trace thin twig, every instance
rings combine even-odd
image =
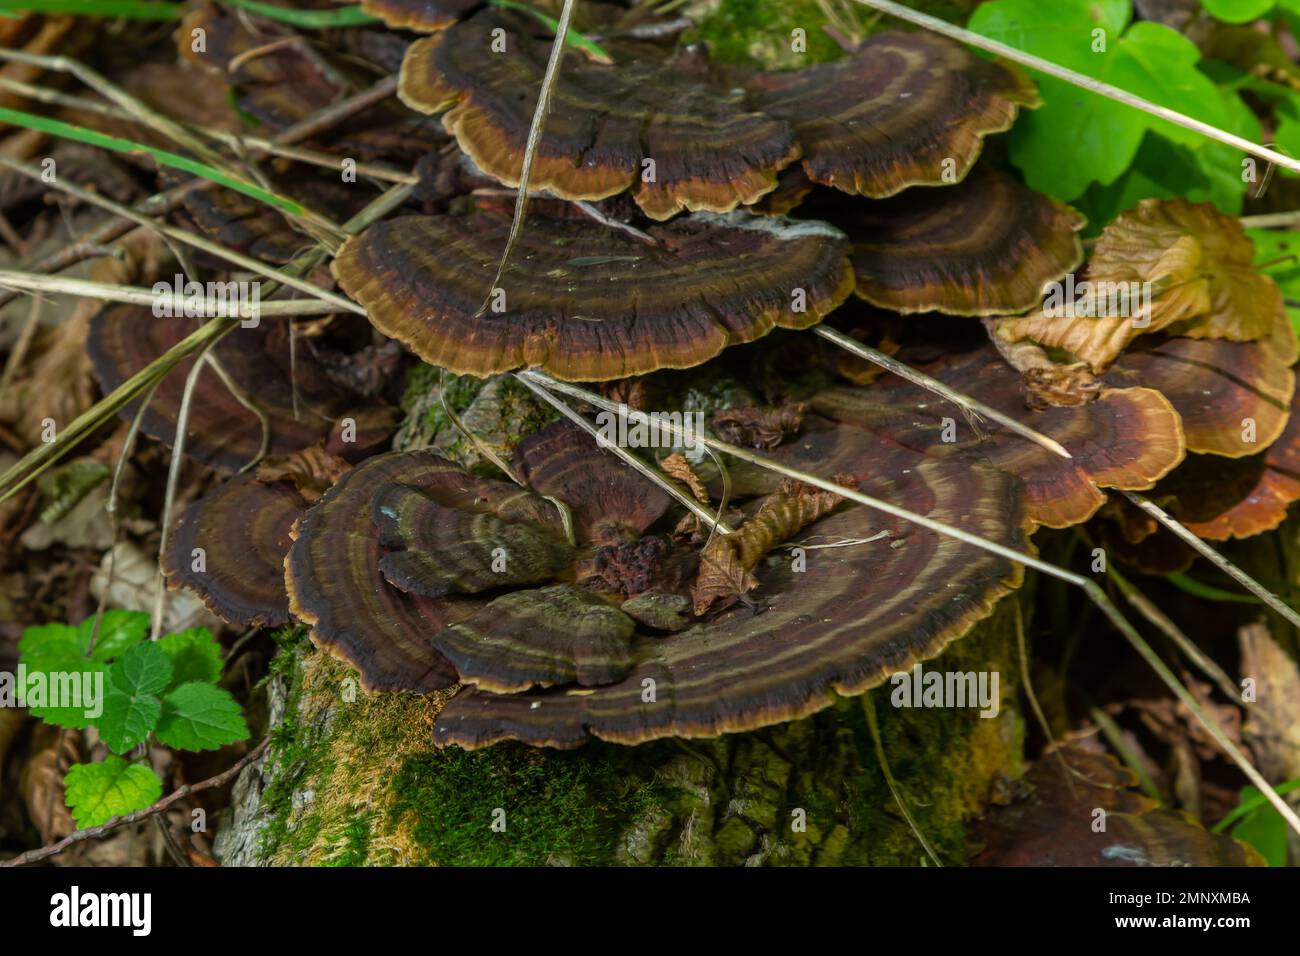
[[[1057,441],[990,407],[955,390],[943,383],[907,365],[836,330],[820,324],[812,330],[821,337],[856,356],[879,366],[918,386],[934,393],[973,414],[997,423],[1018,435],[1064,458],[1072,458],[1071,454]]]
[[[147,808],[122,816],[114,817],[102,824],[89,828],[78,830],[55,843],[29,851],[0,863],[0,867],[15,867],[37,862],[58,855],[77,843],[104,837],[117,828],[133,824],[162,812],[185,797],[210,789],[221,787],[262,755],[270,743],[270,736],[262,740],[255,748],[222,773],[194,784],[183,785]]]
[[[30,309],[19,336],[7,358],[3,371],[0,375],[0,393],[4,392],[13,380],[39,330],[43,301],[40,297],[34,297]]]
[[[1153,103],[1122,89],[1068,69],[1052,62],[889,0],[853,0],[858,3],[1020,64],[1070,84],[1149,114],[1293,171],[1300,172],[1300,161],[1171,109]]]

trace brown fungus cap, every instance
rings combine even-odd
[[[361,0],[360,4],[362,11],[380,20],[389,27],[427,33],[437,32],[450,26],[471,10],[481,5],[482,0]]]
[[[506,520],[491,512],[472,512],[442,505],[413,485],[394,483],[379,487],[372,502],[373,520],[380,533],[380,545],[390,550],[380,559],[379,568],[388,583],[405,592],[436,598],[452,594],[475,594],[495,588],[542,583],[552,578],[573,563],[572,547],[554,533],[526,522]]]
[[[182,586],[198,595],[209,609],[226,622],[242,627],[270,627],[289,623],[289,608],[283,585],[283,562],[290,545],[290,531],[295,521],[305,512],[307,504],[288,482],[264,483],[246,475],[232,478],[185,509],[171,534],[162,564],[170,588]]]
[[[269,456],[287,455],[324,441],[329,452],[355,461],[370,454],[387,441],[396,425],[396,413],[390,406],[370,402],[339,388],[308,355],[299,354],[291,375],[288,342],[282,331],[265,319],[255,328],[236,328],[219,341],[212,353],[232,382],[261,408],[270,426]],[[92,318],[86,344],[96,377],[105,392],[111,391],[197,329],[197,319],[155,317],[147,307],[111,305]],[[236,471],[256,459],[262,447],[263,427],[260,417],[240,402],[211,367],[199,374],[191,404],[185,454],[224,471]],[[169,445],[173,442],[186,380],[194,360],[186,359],[160,383],[141,422],[144,433]],[[131,402],[119,414],[124,420],[131,421],[139,404]],[[295,415],[292,389],[296,382],[300,413]],[[352,424],[343,435],[347,418]]]
[[[1227,460],[1217,455],[1190,455],[1183,464],[1159,484],[1150,497],[1171,513],[1199,538],[1216,541],[1250,537],[1279,527],[1286,519],[1290,505],[1300,500],[1300,416],[1293,399],[1292,412],[1282,434],[1260,454]],[[1125,524],[1129,537],[1140,539],[1156,531],[1154,520],[1130,507],[1113,516]]]
[[[479,599],[452,596],[435,598],[409,594],[387,584],[380,566],[386,552],[371,506],[384,489],[396,486],[414,489],[443,507],[519,520],[557,532],[554,506],[507,483],[470,476],[460,467],[429,450],[382,454],[367,460],[340,479],[298,522],[283,570],[292,615],[310,625],[313,642],[357,668],[367,689],[430,691],[448,686],[457,680],[454,668],[430,643],[431,636],[474,613],[484,603]]]
[[[959,185],[939,190],[916,189],[882,202],[853,202],[836,221],[854,238],[852,259],[859,295],[875,305],[904,313],[935,311],[956,315],[985,315],[1021,311],[1039,303],[1043,285],[1075,269],[1084,257],[1077,233],[1086,220],[1071,208],[1032,190],[1003,173],[980,168]]]
[[[803,149],[802,166],[814,182],[874,198],[884,198],[916,185],[944,185],[964,178],[980,153],[984,136],[1011,128],[1020,106],[1035,107],[1041,102],[1032,83],[1017,68],[985,59],[950,40],[930,33],[889,31],[872,35],[849,57],[792,72],[759,74],[749,81],[750,103],[765,114],[790,122]]]
[[[890,376],[867,388],[840,385],[821,392],[810,401],[815,412],[852,427],[838,444],[828,444],[826,433],[808,433],[776,450],[776,455],[794,466],[859,473],[881,442],[926,454],[951,454],[987,462],[1021,480],[1027,513],[1037,525],[1061,529],[1088,520],[1106,500],[1102,489],[1149,490],[1183,459],[1184,449],[1177,413],[1157,390],[1145,388],[1104,388],[1095,401],[1080,406],[1033,408],[1027,405],[1019,374],[1003,362],[990,343],[974,349],[947,353],[923,363],[905,351],[900,357],[960,392],[977,396],[987,404],[1058,440],[1074,456],[1068,460],[985,422],[975,431],[957,408],[919,387]],[[739,468],[732,471],[739,493],[751,490],[752,474]]]
[[[1211,339],[1170,338],[1153,344],[1143,343],[1125,352],[1104,377],[1107,384],[1123,386],[1139,384],[1157,389],[1166,396],[1181,416],[1187,447],[1191,452],[1236,458],[1256,454],[1275,440],[1286,426],[1296,383],[1292,364],[1296,358],[1296,336],[1285,315],[1267,341],[1242,343]]]
[[[632,666],[631,646],[636,621],[599,597],[571,585],[559,584],[539,589],[511,592],[493,600],[474,618],[444,630],[433,638],[434,645],[454,664],[463,681],[496,693],[512,693],[532,688],[575,683],[583,687],[606,685],[623,679]]]
[[[751,111],[738,91],[711,87],[664,64],[638,63],[612,66],[591,62],[574,53],[568,56],[556,80],[544,132],[531,170],[530,189],[545,189],[564,199],[601,199],[635,188],[636,203],[653,219],[666,219],[683,210],[723,212],[753,202],[776,187],[776,173],[797,159],[799,150],[788,122]],[[444,113],[443,124],[478,167],[510,187],[518,185],[529,129],[553,39],[533,37],[535,24],[516,15],[489,9],[411,46],[401,67],[399,96],[410,108],[427,113]]]
[[[632,637],[630,671],[616,683],[505,694],[465,689],[444,707],[435,724],[434,742],[472,749],[511,739],[542,746],[574,748],[592,737],[631,745],[660,737],[711,737],[807,716],[830,705],[840,696],[859,694],[885,681],[889,674],[936,655],[984,616],[1023,576],[1019,566],[986,552],[858,506],[823,518],[801,532],[824,540],[868,542],[849,547],[806,552],[806,570],[797,572],[788,557],[773,557],[756,569],[761,615],[741,605],[672,635]],[[903,459],[878,457],[861,488],[1015,549],[1028,546],[1016,480],[978,463],[924,459],[909,452],[903,458],[914,467],[895,468]]]
[[[612,454],[599,448],[585,432],[566,420],[553,424],[520,442],[514,453],[514,466],[521,479],[536,493],[565,501],[570,510],[576,538],[579,544],[612,545],[638,538],[669,509],[672,500],[661,487],[648,481]]]
[[[427,362],[458,372],[481,376],[535,366],[565,380],[597,381],[701,364],[731,345],[755,340],[777,327],[802,329],[813,325],[848,297],[852,284],[845,237],[826,224],[733,213],[727,216],[701,214],[650,228],[655,246],[590,221],[532,217],[516,244],[498,294],[486,295],[509,229],[508,217],[483,213],[467,216],[410,216],[380,223],[346,242],[333,263],[332,271],[345,291],[364,306],[376,328],[405,344]]]

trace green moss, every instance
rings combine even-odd
[[[684,38],[689,42],[706,42],[713,59],[725,63],[757,64],[769,69],[796,69],[810,64],[832,60],[844,55],[838,43],[825,29],[828,25],[851,44],[883,29],[898,28],[899,24],[850,0],[783,0],[779,3],[753,0],[697,0],[685,10],[698,26]],[[980,0],[909,0],[908,7],[952,22],[963,23]],[[804,53],[797,52],[795,30],[803,30]]]
[[[825,7],[816,0],[784,0],[780,3],[758,3],[753,0],[710,0],[693,5],[691,12],[698,26],[685,37],[688,42],[706,42],[712,59],[728,63],[757,63],[772,69],[794,68],[837,58],[843,54],[837,44],[822,28],[828,22]],[[854,23],[860,19],[850,4],[835,4]],[[803,53],[796,50],[798,35],[795,30],[801,30]]]
[[[661,808],[668,797],[664,787],[627,767],[632,752],[618,753],[615,748],[596,746],[572,753],[549,753],[508,745],[474,753],[451,749],[408,757],[393,784],[396,799],[390,812],[392,820],[413,819],[412,835],[431,861],[446,865],[608,865],[616,862],[618,840],[627,821]]]

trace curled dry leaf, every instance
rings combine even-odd
[[[729,605],[756,587],[758,583],[752,573],[762,559],[777,545],[790,539],[802,529],[828,514],[844,500],[841,495],[787,480],[778,492],[763,499],[756,513],[731,535],[715,534],[700,556],[700,569],[692,590],[694,613],[702,618],[719,600]],[[836,482],[852,489],[854,482],[849,476],[837,476]]]
[[[1255,687],[1255,699],[1246,705],[1246,721],[1243,727],[1244,736],[1256,758],[1261,773],[1273,784],[1300,778],[1300,673],[1295,662],[1274,640],[1265,624],[1255,623],[1240,627],[1237,635],[1241,655],[1240,672],[1242,677],[1252,679]],[[1299,799],[1293,794],[1290,799],[1293,804]]]
[[[681,452],[674,452],[659,463],[661,469],[670,477],[684,485],[696,501],[705,505],[710,504],[710,498],[706,487],[690,463]]]
[[[1228,836],[1209,833],[1184,814],[1160,809],[1158,803],[1135,790],[1137,776],[1088,740],[1074,740],[1062,746],[1060,754],[1077,773],[1070,777],[1050,753],[1039,760],[1027,773],[1027,796],[1004,807],[995,808],[973,827],[972,838],[980,849],[970,862],[977,866],[1093,866],[1116,867],[1167,866],[1257,866],[1265,863],[1253,848]],[[1098,833],[1094,828],[1098,809],[1105,813],[1106,829]]]
[[[67,730],[42,722],[33,731],[30,747],[31,754],[21,773],[20,790],[28,817],[39,832],[43,843],[48,843],[70,834],[77,828],[65,801],[63,779],[69,767],[77,761],[81,737],[78,731]]]
[[[290,481],[305,501],[314,502],[352,466],[349,462],[325,450],[323,443],[318,443],[284,456],[269,456],[260,463],[255,472],[257,480],[267,483],[285,480]]]
[[[720,437],[733,444],[758,449],[769,450],[778,446],[786,439],[798,433],[808,408],[807,403],[793,403],[773,408],[738,407],[719,410],[713,417],[713,424]]]
[[[1219,214],[1211,203],[1194,204],[1182,199],[1147,199],[1112,222],[1099,237],[1083,281],[1051,293],[1043,308],[1026,316],[999,321],[996,333],[1010,343],[1029,338],[1043,345],[1066,350],[1099,372],[1108,368],[1137,336],[1164,330],[1188,338],[1254,342],[1271,336],[1279,319],[1286,320],[1282,296],[1272,279],[1258,274],[1253,267],[1254,247],[1237,219]]]

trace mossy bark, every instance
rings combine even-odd
[[[729,865],[918,864],[924,855],[916,837],[899,813],[876,758],[863,707],[875,707],[886,758],[919,828],[947,864],[965,860],[966,824],[1021,773],[1022,720],[1015,708],[1018,686],[1012,603],[1008,602],[931,666],[938,670],[995,671],[1000,675],[1000,712],[984,719],[974,709],[894,708],[888,685],[865,698],[849,699],[810,719],[708,741],[663,741],[630,749],[595,743],[574,752],[554,752],[507,744],[472,753],[432,747],[432,721],[448,695],[366,695],[347,666],[311,648],[300,632],[285,630],[273,673],[265,685],[275,739],[267,757],[239,778],[231,813],[217,839],[223,863],[238,865],[587,865],[612,864]]]

